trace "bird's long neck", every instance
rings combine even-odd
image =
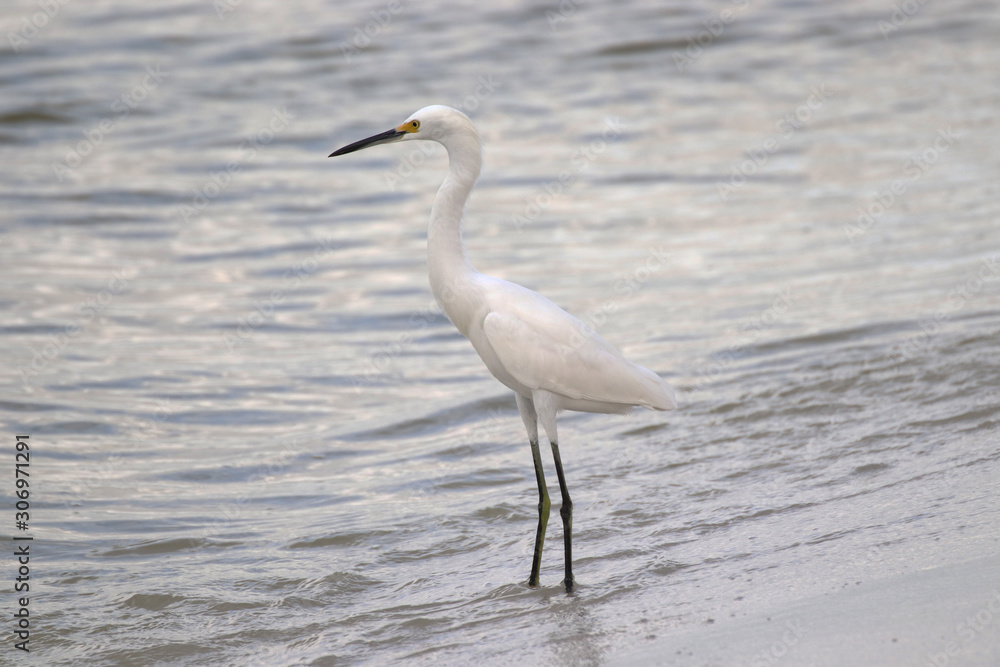
[[[428,232],[428,266],[430,282],[435,299],[449,318],[463,334],[467,336],[473,312],[470,306],[474,302],[475,278],[477,274],[466,253],[462,238],[462,216],[467,199],[481,169],[481,149],[477,135],[472,135],[446,144],[449,156],[449,171],[436,196],[432,209]]]

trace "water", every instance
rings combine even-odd
[[[32,653],[37,664],[526,664],[602,664],[657,638],[893,575],[972,561],[996,552],[1000,313],[998,10],[991,3],[926,3],[910,16],[886,2],[677,4],[559,2],[444,3],[260,2],[67,3],[14,52],[11,37],[40,7],[29,1],[4,6],[0,112],[2,423],[10,480],[15,433],[31,437]],[[663,374],[679,391],[677,412],[619,417],[567,414],[560,419],[563,457],[575,503],[577,594],[561,591],[561,528],[552,520],[539,590],[526,588],[537,502],[529,452],[513,401],[432,303],[425,272],[425,220],[446,164],[443,151],[393,145],[329,161],[330,150],[390,127],[430,102],[465,108],[484,134],[486,166],[467,213],[467,246],[478,269],[534,287],[590,323],[634,360]],[[5,538],[11,537],[14,496],[4,485]]]

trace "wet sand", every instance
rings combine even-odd
[[[681,665],[695,667],[747,665],[751,667],[778,665],[825,667],[890,665],[932,667],[1000,665],[1000,556],[954,565],[949,565],[857,584],[834,593],[804,599],[783,608],[741,618],[722,620],[673,636],[659,638],[631,652],[619,654],[608,662],[612,665]]]

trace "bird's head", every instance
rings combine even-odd
[[[478,135],[472,123],[464,113],[451,107],[442,105],[432,105],[415,112],[401,124],[392,129],[347,145],[331,153],[328,157],[339,156],[380,144],[414,140],[433,140],[448,146],[450,141],[461,138],[474,138],[478,144]]]

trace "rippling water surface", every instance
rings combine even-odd
[[[990,2],[926,3],[910,16],[887,2],[407,2],[69,2],[43,21],[36,2],[5,3],[0,97],[1,415],[7,460],[4,507],[13,507],[13,435],[31,437],[32,658],[40,664],[600,664],[655,638],[868,581],[995,554],[998,532],[1000,296],[998,8]],[[425,275],[426,218],[447,161],[440,147],[389,146],[330,161],[331,149],[390,127],[431,102],[465,109],[483,133],[487,164],[467,211],[466,245],[478,269],[537,289],[591,324],[632,359],[659,372],[679,390],[678,411],[617,417],[568,413],[561,420],[563,458],[575,500],[577,593],[561,591],[561,526],[551,521],[540,590],[526,588],[537,500],[527,443],[512,399],[433,304]]]

